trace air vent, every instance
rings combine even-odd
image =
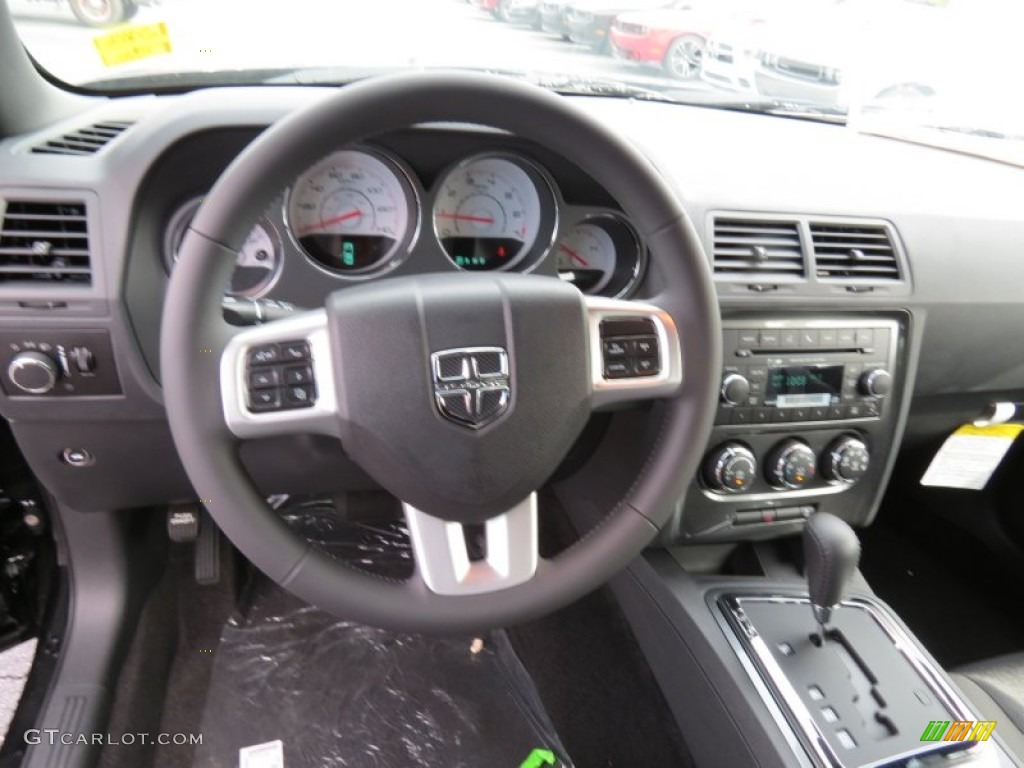
[[[757,280],[802,278],[804,274],[804,259],[798,222],[792,221],[763,219],[729,218],[716,218],[714,224],[713,245],[712,249],[715,274],[724,277],[740,277]]]
[[[810,229],[815,261],[815,272],[818,278],[850,280],[899,281],[901,277],[896,250],[888,228],[883,225],[857,225],[811,222]]]
[[[89,242],[86,209],[84,202],[48,202],[8,201],[0,225],[0,283],[34,282],[91,284],[91,276]]]
[[[50,154],[83,156],[94,154],[130,127],[134,123],[121,121],[108,121],[94,124],[90,126],[44,142],[31,148],[31,152],[39,154]]]

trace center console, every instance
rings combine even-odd
[[[674,542],[708,542],[772,537],[799,530],[801,523],[816,511],[829,511],[852,523],[865,523],[874,509],[886,477],[899,417],[905,373],[906,316],[864,315],[731,316],[724,319],[720,401],[712,435],[701,471],[694,479],[684,504],[685,514],[668,536]]]

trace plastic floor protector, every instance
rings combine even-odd
[[[342,768],[400,768],[426,766],[433,768],[493,768],[558,765],[571,766],[531,680],[502,631],[476,637],[470,635],[434,636],[389,632],[338,619],[306,605],[260,575],[252,586],[239,617],[223,627],[200,727],[204,742],[194,752],[198,768]],[[399,527],[342,525],[330,505],[308,503],[282,511],[287,521],[304,532],[318,546],[367,566],[380,562],[387,573],[408,565],[407,542]]]

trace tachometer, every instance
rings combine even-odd
[[[633,227],[619,213],[602,212],[591,215],[563,232],[555,246],[556,266],[560,278],[573,284],[586,294],[620,297],[629,293],[640,277],[645,262],[645,252]]]
[[[382,156],[361,150],[343,150],[330,155],[305,172],[293,185],[288,196],[287,217],[292,235],[314,263],[333,273],[353,277],[379,273],[400,263],[411,238],[415,197],[410,183],[402,170]]]
[[[545,216],[537,180],[518,163],[500,156],[481,156],[466,161],[451,171],[440,184],[433,208],[434,229],[441,246],[456,266],[468,270],[489,270],[510,268],[522,262],[533,249],[546,224],[553,225],[553,213]]]

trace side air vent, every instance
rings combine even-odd
[[[41,154],[74,155],[78,156],[91,155],[96,153],[114,139],[130,127],[134,123],[122,121],[107,121],[94,124],[59,137],[48,140],[32,147],[31,152]]]
[[[818,278],[826,279],[885,281],[897,281],[901,279],[900,267],[894,243],[887,227],[883,225],[842,224],[810,222],[810,229],[815,265],[815,273]]]
[[[712,252],[715,275],[726,277],[739,277],[756,280],[773,279],[801,279],[804,275],[804,257],[798,221],[736,218],[730,217],[714,219]]]
[[[85,203],[78,202],[7,201],[6,206],[0,202],[0,284],[39,282],[90,285],[91,275],[88,226]]]

